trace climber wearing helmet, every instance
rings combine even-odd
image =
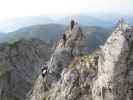
[[[41,67],[42,77],[44,78],[47,73],[48,68],[47,64],[42,64]]]
[[[44,85],[44,89],[47,90],[48,88],[47,83],[47,79],[45,77],[48,71],[48,66],[46,62],[45,64],[41,64],[41,71],[43,79],[43,81],[42,81]]]

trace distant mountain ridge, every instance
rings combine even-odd
[[[32,26],[30,25],[45,24],[52,24],[52,23],[56,24],[60,24],[67,25],[70,20],[73,19],[77,20],[82,26],[98,26],[103,27],[105,28],[114,26],[118,19],[122,17],[121,16],[116,14],[112,14],[104,15],[106,14],[100,15],[96,14],[98,15],[93,16],[86,14],[76,14],[78,15],[68,16],[60,16],[62,17],[56,16],[32,16],[19,18],[15,18],[4,21],[0,21],[0,31],[5,32],[11,32],[23,27]],[[125,20],[126,19],[129,23],[129,24],[133,25],[133,17],[131,16],[123,16]]]
[[[3,42],[13,42],[17,41],[21,39],[28,39],[26,40],[34,38],[39,39],[47,43],[54,44],[55,44],[55,42],[61,38],[62,38],[63,34],[68,27],[64,25],[56,24],[45,24],[43,25],[35,25],[19,29],[19,30],[9,33],[8,32],[8,36],[3,39]],[[90,51],[89,52],[93,50],[99,46],[100,45],[104,43],[107,38],[110,34],[108,33],[111,31],[105,28],[93,26],[93,27],[82,26],[83,31],[85,39],[84,44],[86,44],[86,47],[90,47],[88,48],[84,48],[88,51],[86,52]]]
[[[47,24],[41,25],[42,24],[38,25],[35,25],[27,27],[22,28],[17,30],[13,32],[8,33],[9,36],[6,38],[5,39],[5,40],[10,41],[16,41],[20,39],[22,39],[25,38],[23,39],[37,38],[46,42],[50,42],[51,40],[51,42],[57,40],[60,36],[61,38],[61,33],[63,33],[66,28],[66,26],[57,24]]]
[[[10,19],[6,20],[0,21],[0,31],[5,32],[6,31],[7,32],[11,32],[19,29],[20,28],[21,28],[33,25],[40,24],[47,24],[53,22],[53,19],[49,18],[51,17],[37,16],[29,16],[29,17],[15,18]]]
[[[7,37],[7,33],[0,32],[0,42],[1,42],[5,40],[3,39]]]

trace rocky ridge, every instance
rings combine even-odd
[[[73,28],[71,28],[72,26],[70,25],[69,29],[64,34],[63,38],[56,43],[58,44],[56,44],[54,53],[52,55],[48,65],[48,73],[45,77],[45,79],[42,78],[40,74],[39,78],[35,84],[36,84],[35,86],[33,90],[32,97],[31,95],[31,100],[39,100],[43,99],[44,95],[48,93],[43,93],[45,92],[49,92],[51,88],[54,88],[56,83],[60,80],[61,76],[61,74],[64,68],[67,67],[75,56],[79,55],[80,50],[79,49],[78,47],[80,46],[80,42],[82,38],[82,31],[78,24],[76,23],[75,22]],[[45,91],[45,89],[43,90],[41,89],[42,87],[49,89]],[[36,85],[38,86],[37,84],[40,84],[39,88],[36,88]],[[47,82],[42,83],[43,80],[47,80]],[[47,87],[43,87],[46,85],[43,84],[47,84]],[[39,96],[40,95],[42,96]]]
[[[47,44],[39,40],[33,39],[29,40],[21,40],[11,44],[6,43],[2,44],[0,44],[0,100],[25,100],[27,94],[33,85],[34,82],[40,72],[39,67],[40,63],[44,63],[43,62],[48,60],[49,57],[51,52],[47,52],[50,51],[50,46]]]
[[[130,85],[133,81],[131,78],[129,80],[129,77],[132,77],[133,77],[133,76],[129,76],[128,74],[131,70],[132,69],[132,65],[127,64],[131,61],[132,61],[130,56],[131,56],[133,40],[133,33],[132,29],[124,20],[120,20],[117,25],[116,29],[108,39],[104,46],[101,49],[101,56],[99,57],[98,66],[98,77],[95,82],[94,81],[92,92],[93,90],[93,96],[94,100],[131,100],[133,99],[132,95],[133,93],[132,89],[129,89],[128,87],[132,88],[133,85]],[[129,81],[131,82],[128,82]]]
[[[45,78],[43,79],[41,75],[40,75],[36,81],[31,96],[30,94],[30,98],[27,100],[133,100],[133,70],[132,66],[133,58],[133,52],[132,48],[133,44],[133,28],[128,25],[124,20],[120,20],[117,25],[115,30],[111,35],[103,46],[101,46],[100,50],[98,50],[90,55],[81,55],[80,52],[80,45],[82,34],[81,36],[82,31],[77,31],[77,29],[79,30],[83,30],[77,25],[75,29],[66,31],[66,36],[68,36],[67,40],[64,44],[64,41],[60,40],[49,62],[49,67],[48,65],[49,72]],[[72,39],[71,36],[75,36]]]

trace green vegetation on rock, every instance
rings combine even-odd
[[[0,64],[0,77],[6,73],[6,72],[10,71],[10,69],[7,65],[3,64]]]

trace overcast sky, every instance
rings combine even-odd
[[[133,13],[133,0],[0,0],[0,19],[4,19],[14,17],[34,16],[45,15],[60,15],[60,16],[76,14],[81,13],[89,13],[87,14],[94,13],[110,13],[127,14],[132,15]]]

